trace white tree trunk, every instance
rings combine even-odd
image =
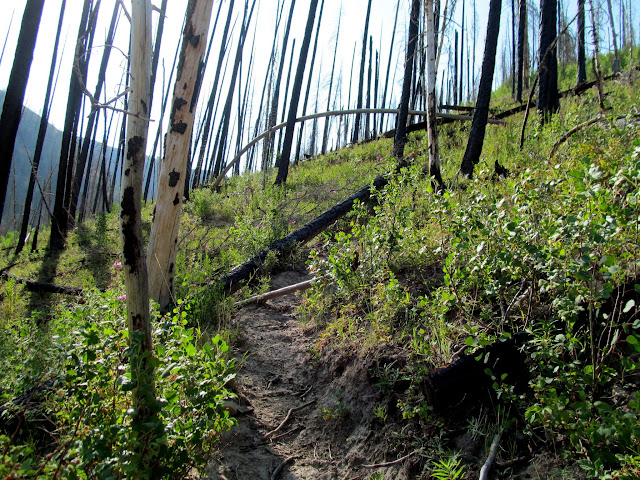
[[[167,307],[172,301],[175,271],[176,250],[191,137],[198,93],[195,86],[206,45],[213,1],[209,0],[189,0],[187,6],[187,16],[174,91],[169,130],[166,136],[166,152],[160,170],[156,209],[148,249],[148,260],[150,295],[163,308]]]
[[[434,13],[434,0],[425,0],[426,19],[427,69],[427,125],[429,152],[429,172],[436,180],[442,189],[443,185],[440,169],[440,162],[437,131],[436,104],[436,55]]]
[[[155,413],[155,380],[153,362],[150,361],[153,354],[149,307],[149,295],[146,263],[141,224],[142,188],[148,129],[152,43],[151,7],[150,0],[132,0],[132,15],[131,44],[136,47],[131,48],[129,109],[130,109],[126,135],[126,159],[124,163],[121,187],[121,241],[123,256],[129,336],[131,348],[129,360],[134,387],[133,398],[135,411],[133,421],[137,428],[131,429],[143,446],[153,440],[157,417]],[[153,458],[140,462],[141,468],[152,468]],[[154,451],[139,452],[143,457],[153,457]],[[153,471],[145,472],[153,478]]]

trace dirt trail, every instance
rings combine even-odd
[[[240,366],[235,389],[239,396],[237,417],[239,425],[223,436],[220,448],[213,457],[208,467],[208,478],[215,480],[300,480],[304,479],[325,480],[367,479],[371,478],[400,479],[416,478],[411,474],[412,458],[389,467],[374,469],[362,466],[397,459],[410,452],[393,448],[389,442],[391,426],[374,414],[375,407],[386,407],[390,413],[395,408],[393,395],[383,394],[371,378],[372,362],[380,362],[380,352],[374,357],[314,356],[313,351],[318,333],[303,328],[297,317],[296,309],[301,298],[293,294],[265,302],[265,304],[243,307],[233,319],[235,326],[242,327],[243,341],[236,354]],[[273,278],[272,287],[279,288],[306,280],[308,276],[295,272],[285,272]],[[390,355],[386,357],[389,362],[396,360]]]

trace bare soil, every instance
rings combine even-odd
[[[399,480],[416,478],[418,459],[413,456],[389,466],[374,468],[366,466],[397,460],[412,452],[410,447],[392,440],[392,419],[397,401],[393,393],[382,392],[372,374],[383,358],[385,362],[403,361],[398,347],[387,345],[373,354],[362,356],[331,353],[324,348],[319,355],[316,348],[318,332],[302,324],[296,312],[301,297],[292,294],[257,305],[246,306],[237,312],[232,322],[243,331],[243,340],[235,353],[240,367],[235,387],[239,398],[232,410],[237,409],[238,425],[224,435],[220,447],[208,465],[208,478],[214,480],[300,480],[304,479],[325,480],[394,479]],[[285,272],[273,278],[272,288],[280,288],[307,280],[308,276],[298,272]],[[376,407],[386,407],[390,417],[385,421],[375,414]]]

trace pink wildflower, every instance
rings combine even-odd
[[[122,263],[120,261],[116,261],[113,263],[113,267],[117,270],[123,269],[122,268]]]
[[[122,302],[126,301],[127,297],[126,295],[121,295],[117,297],[117,300]]]

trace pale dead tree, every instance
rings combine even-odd
[[[156,208],[148,248],[148,262],[150,295],[164,310],[172,301],[174,282],[177,241],[183,198],[186,171],[189,157],[189,148],[198,94],[196,86],[198,75],[205,50],[213,2],[206,0],[189,0],[186,9],[186,20],[176,78],[169,127],[166,136],[166,151],[160,170]]]
[[[155,391],[155,380],[149,306],[149,293],[142,230],[141,210],[142,206],[142,186],[148,130],[148,121],[144,119],[149,116],[152,43],[151,33],[152,29],[150,0],[132,0],[131,44],[137,47],[131,49],[130,62],[130,83],[131,87],[129,107],[132,115],[127,124],[126,141],[127,154],[125,159],[121,184],[121,241],[125,282],[129,339],[132,353],[129,358],[132,378],[134,410],[132,430],[138,441],[137,445],[146,445],[153,441],[156,430],[157,414]],[[141,477],[155,478],[153,467],[156,463],[152,448],[140,453],[144,457],[139,464]]]
[[[425,25],[426,29],[427,69],[427,124],[429,155],[429,173],[434,177],[438,184],[439,188],[444,188],[444,184],[441,176],[437,129],[436,106],[436,64],[435,25],[434,0],[425,0],[425,4],[426,20]]]

